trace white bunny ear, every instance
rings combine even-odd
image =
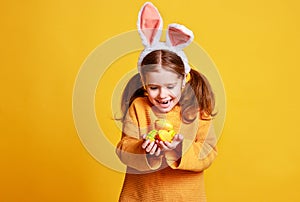
[[[188,45],[193,41],[194,37],[193,32],[184,26],[183,25],[175,24],[170,24],[168,27],[166,39],[166,43],[170,46],[172,46],[176,48],[177,49],[182,49]]]
[[[163,22],[161,17],[160,14],[157,9],[152,3],[148,2],[146,2],[142,7],[140,11],[138,16],[137,27],[142,40],[144,46],[147,47],[152,46],[150,45],[154,44],[159,41],[161,35],[162,27]]]

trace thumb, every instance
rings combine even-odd
[[[177,141],[181,142],[183,139],[183,135],[179,134],[177,134],[176,136],[175,134],[174,140]]]

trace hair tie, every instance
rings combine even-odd
[[[187,75],[186,73],[185,80],[187,84],[189,82],[191,78],[191,77],[189,72]]]

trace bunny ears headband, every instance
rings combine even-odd
[[[145,56],[151,52],[157,50],[168,50],[177,54],[182,60],[184,64],[185,72],[187,75],[190,71],[190,67],[188,63],[188,59],[182,49],[189,45],[192,41],[194,37],[193,32],[182,25],[178,24],[169,24],[166,35],[166,42],[159,42],[162,31],[163,21],[156,7],[150,2],[146,2],[142,7],[139,12],[137,24],[138,31],[142,40],[142,42],[145,48],[141,53],[139,57],[138,64],[138,69],[140,73],[141,64]]]

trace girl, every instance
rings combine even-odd
[[[211,122],[214,109],[214,96],[208,81],[201,73],[190,68],[182,49],[192,41],[193,37],[192,32],[183,26],[176,24],[170,24],[167,33],[166,43],[159,42],[160,32],[162,25],[162,20],[158,11],[151,3],[145,3],[139,14],[138,27],[145,49],[141,54],[138,62],[139,72],[128,83],[123,93],[121,107],[124,115],[122,119],[123,123],[122,137],[117,146],[116,152],[122,162],[127,165],[127,171],[119,201],[206,201],[204,186],[203,171],[208,168],[216,156],[216,139]],[[157,120],[164,120],[171,123],[176,134],[171,141],[151,140],[145,135],[157,127]]]

